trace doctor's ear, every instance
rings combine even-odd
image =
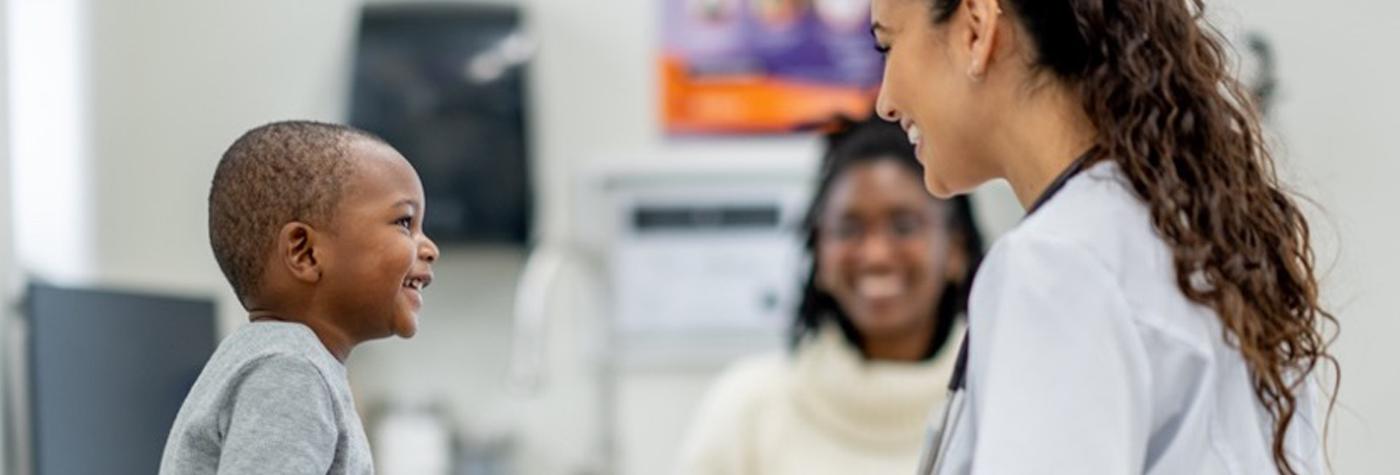
[[[1003,13],[1000,4],[1000,0],[964,0],[963,6],[967,20],[966,26],[961,32],[959,40],[968,52],[968,76],[975,81],[980,81],[986,74],[993,56],[998,39],[999,20]]]

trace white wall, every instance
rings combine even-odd
[[[5,151],[12,156],[13,179],[5,184],[12,192],[14,220],[28,225],[19,227],[16,238],[17,256],[27,273],[46,280],[73,283],[91,277],[93,254],[90,126],[91,114],[88,9],[85,0],[59,0],[48,2],[12,0],[5,3],[12,11],[5,26],[9,39],[6,50],[10,80],[5,91],[9,101],[6,110],[14,119],[6,127],[12,138]]]
[[[263,0],[231,2],[187,2],[176,0],[148,0],[140,2],[91,2],[91,39],[93,87],[92,145],[94,168],[96,267],[99,280],[112,284],[221,296],[227,324],[242,319],[207,247],[206,200],[209,182],[220,154],[243,131],[269,121],[292,118],[339,120],[343,113],[354,15],[353,4],[337,0],[286,2]]]
[[[1400,126],[1400,90],[1400,62],[1391,49],[1400,42],[1400,33],[1394,28],[1400,7],[1391,2],[1357,0],[1325,5],[1300,1],[1233,0],[1227,4],[1236,10],[1232,26],[1260,30],[1273,40],[1277,49],[1281,91],[1274,124],[1285,173],[1307,195],[1319,202],[1312,219],[1324,286],[1324,300],[1341,321],[1341,336],[1334,348],[1342,364],[1342,386],[1331,445],[1336,473],[1379,473],[1393,470],[1393,452],[1400,444],[1400,348],[1393,341],[1400,332],[1400,277],[1400,256],[1395,237],[1400,234],[1400,217],[1392,207],[1400,200],[1394,181],[1400,174],[1400,143],[1393,139]]]
[[[481,445],[499,442],[513,433],[519,410],[507,388],[506,371],[510,361],[513,297],[515,290],[515,276],[519,275],[525,257],[522,249],[510,247],[454,247],[443,248],[441,259],[434,265],[435,282],[425,293],[425,306],[420,316],[419,333],[412,339],[374,342],[358,348],[349,363],[357,401],[367,409],[395,408],[412,410],[433,406],[444,408],[453,423],[451,427],[469,442]]]
[[[10,422],[8,384],[6,377],[10,347],[8,329],[14,317],[13,313],[2,309],[13,308],[14,296],[19,295],[14,287],[17,283],[13,249],[11,196],[12,188],[3,185],[0,189],[0,472],[10,473],[9,434],[5,429]],[[11,164],[9,149],[8,122],[9,101],[6,94],[0,94],[0,184],[9,184]],[[0,91],[7,91],[9,82],[9,64],[8,45],[10,41],[8,27],[0,30]],[[9,3],[0,2],[0,25],[8,25]]]

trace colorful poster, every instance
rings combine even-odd
[[[869,114],[879,83],[883,65],[869,30],[869,0],[663,0],[663,47],[660,65],[662,119],[668,132],[675,134],[770,133],[790,131],[826,121],[838,113],[861,119]]]

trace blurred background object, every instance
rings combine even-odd
[[[662,119],[667,131],[674,134],[788,133],[805,124],[824,121],[837,113],[859,118],[868,115],[884,67],[869,31],[869,0],[660,0],[662,45],[659,65],[662,94]]]
[[[409,159],[421,175],[426,198],[434,211],[426,216],[425,231],[439,243],[472,242],[523,244],[529,235],[531,197],[527,161],[525,66],[535,53],[529,39],[520,31],[520,12],[518,7],[443,4],[439,5],[376,6],[363,9],[360,20],[350,106],[350,124],[383,137]]]
[[[48,0],[2,0],[0,42],[0,281],[0,355],[4,355],[4,473],[16,473],[39,453],[19,425],[31,412],[17,389],[27,371],[15,352],[34,344],[16,311],[31,280],[67,289],[119,289],[141,295],[214,300],[218,336],[246,319],[208,251],[205,210],[209,179],[223,149],[246,129],[277,119],[300,118],[355,123],[383,134],[413,161],[428,188],[430,232],[445,242],[417,338],[366,344],[350,358],[351,379],[381,463],[446,456],[448,474],[667,474],[696,404],[718,370],[738,354],[778,347],[791,291],[778,276],[799,267],[781,255],[798,243],[788,206],[808,193],[822,146],[815,134],[789,131],[820,114],[778,118],[780,126],[685,128],[668,113],[676,79],[708,85],[712,75],[751,67],[752,53],[701,71],[668,66],[668,38],[693,34],[667,26],[676,11],[714,21],[760,21],[782,30],[863,15],[864,0],[637,0],[239,1],[235,2]],[[1268,39],[1272,87],[1268,121],[1285,179],[1318,204],[1312,216],[1326,299],[1344,326],[1336,348],[1346,374],[1330,446],[1338,473],[1384,473],[1392,464],[1387,450],[1400,444],[1400,348],[1389,338],[1400,333],[1395,212],[1400,143],[1390,138],[1400,126],[1400,61],[1379,50],[1400,40],[1393,26],[1400,5],[1350,0],[1321,11],[1315,2],[1232,0],[1208,5],[1246,69],[1251,67],[1247,31]],[[977,191],[979,218],[990,239],[1014,224],[1022,213],[1002,183]],[[833,61],[861,65],[854,90],[868,95],[875,53],[861,46]],[[722,116],[756,101],[793,104],[793,96],[762,94],[706,106]],[[97,396],[94,411],[132,411],[119,398]],[[786,79],[809,73],[758,67],[764,77]],[[837,93],[834,110],[869,110]],[[397,443],[411,439],[434,448],[429,457]],[[206,317],[191,311],[189,325],[203,325]],[[100,448],[66,447],[75,457]],[[773,53],[780,64],[810,64]],[[822,36],[776,36],[774,43]]]
[[[33,473],[40,475],[86,473],[153,473],[158,471],[166,437],[186,395],[216,346],[214,301],[103,290],[65,288],[35,283],[28,287],[23,304],[25,343],[8,349],[11,357],[24,358],[24,376],[17,378],[11,394],[22,394],[27,402],[26,423]]]
[[[373,438],[378,472],[387,475],[448,475],[453,473],[455,443],[451,429],[446,426],[447,417],[438,410],[428,407],[392,406],[384,413],[376,415],[377,425]]]

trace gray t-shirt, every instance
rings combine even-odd
[[[165,448],[160,475],[213,474],[373,474],[373,463],[369,445],[353,402],[344,365],[333,357],[309,328],[299,323],[255,322],[243,326],[222,341],[190,391],[174,423]]]

